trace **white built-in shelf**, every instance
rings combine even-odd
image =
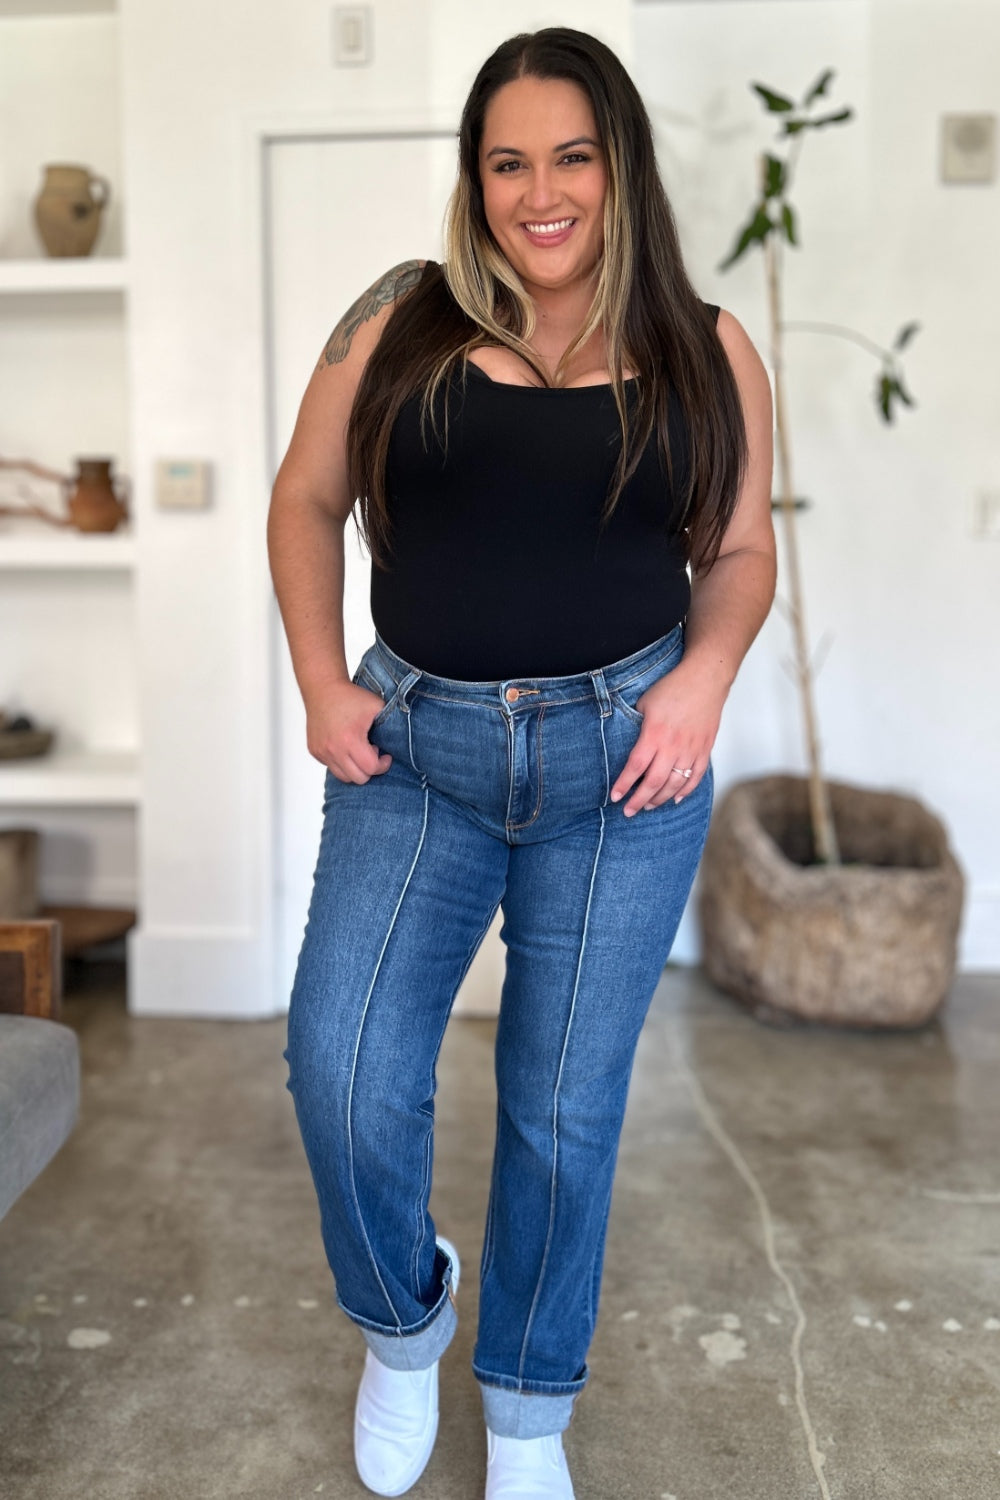
[[[128,265],[124,257],[56,257],[28,259],[0,259],[0,294],[126,291],[128,283]]]
[[[33,18],[37,19],[62,16],[113,14],[117,9],[116,0],[0,0],[0,18]]]
[[[72,531],[31,535],[20,531],[6,535],[0,518],[0,569],[30,569],[43,570],[88,569],[101,570],[134,568],[137,544],[133,533],[83,533]]]
[[[133,751],[60,751],[56,748],[46,755],[15,760],[0,760],[0,805],[85,806],[136,806],[140,795],[139,754]]]

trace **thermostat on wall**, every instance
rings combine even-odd
[[[155,495],[156,505],[161,508],[195,509],[208,507],[209,501],[209,465],[205,460],[157,460],[155,475]]]
[[[990,183],[994,180],[996,165],[996,115],[988,113],[969,113],[965,114],[946,114],[941,117],[941,178],[943,182],[960,183]]]

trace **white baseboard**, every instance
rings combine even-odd
[[[959,948],[959,971],[966,972],[1000,971],[1000,886],[982,886],[968,890]]]
[[[248,929],[138,928],[127,934],[128,1010],[135,1015],[246,1019],[277,1016],[287,1009],[287,995],[273,982],[273,964],[264,939]],[[982,887],[968,894],[960,948],[959,971],[1000,971],[1000,888]],[[496,1015],[505,956],[498,935],[500,917],[487,937],[458,997],[456,1015]],[[688,904],[670,959],[681,966],[699,963],[700,945],[694,902]]]
[[[127,934],[128,1011],[139,1016],[251,1019],[275,1016],[284,1009],[284,999],[279,1005],[272,978],[273,964],[261,935],[245,929],[139,928]]]

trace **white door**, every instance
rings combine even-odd
[[[265,204],[271,356],[269,374],[271,473],[275,473],[289,442],[301,396],[331,330],[356,297],[390,267],[408,258],[442,259],[443,214],[454,178],[457,144],[454,135],[385,135],[273,139],[266,150]],[[272,635],[275,742],[275,923],[278,996],[289,994],[303,934],[319,840],[324,772],[305,747],[305,716],[275,602]],[[352,669],[374,637],[368,602],[369,561],[358,544],[352,522],[346,531],[345,632],[348,663]],[[455,1008],[468,1013],[496,1013],[503,968],[498,917],[469,973]]]

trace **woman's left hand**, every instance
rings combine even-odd
[[[610,793],[612,803],[628,795],[623,811],[627,818],[645,808],[655,808],[668,801],[680,802],[694,791],[707,770],[728,688],[687,658],[653,684],[638,699],[635,706],[645,717],[638,738]]]

